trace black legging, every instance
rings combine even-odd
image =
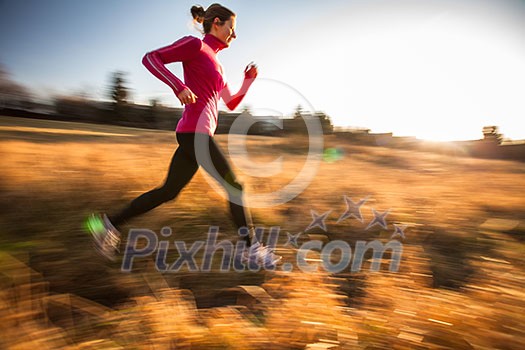
[[[163,185],[141,195],[135,199],[123,210],[118,214],[110,217],[110,221],[117,227],[129,219],[149,211],[163,203],[176,198],[179,193],[193,177],[200,165],[222,185],[228,193],[231,213],[236,227],[252,227],[251,217],[243,204],[243,190],[241,184],[237,181],[228,161],[212,137],[204,134],[184,133],[175,134],[179,145],[172,158],[167,177]],[[209,142],[209,152],[211,163],[207,162],[200,157],[196,157],[195,142],[195,137],[200,144]],[[249,237],[245,236],[247,242],[249,245]]]

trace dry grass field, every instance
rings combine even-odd
[[[406,225],[403,249],[399,272],[388,271],[389,257],[386,253],[380,272],[369,272],[369,260],[360,272],[343,271],[332,275],[322,269],[309,273],[299,271],[220,272],[215,261],[211,272],[158,273],[154,266],[154,256],[136,259],[132,273],[123,273],[120,268],[121,260],[108,264],[95,253],[81,223],[90,212],[116,210],[141,193],[161,184],[176,144],[174,133],[104,126],[1,117],[0,122],[0,158],[3,164],[0,179],[0,325],[0,348],[9,349],[289,349],[525,349],[525,163],[489,160],[350,144],[326,135],[324,148],[337,147],[344,153],[340,160],[320,163],[316,176],[305,191],[286,204],[251,211],[256,225],[281,227],[278,247],[286,262],[294,264],[296,251],[286,245],[286,232],[299,235],[298,244],[314,239],[327,241],[344,240],[353,248],[357,240],[389,242],[396,225]],[[158,233],[166,225],[174,230],[170,240],[184,240],[187,244],[204,239],[209,226],[220,226],[220,238],[235,241],[237,235],[230,219],[227,204],[200,172],[176,199],[130,222],[124,229],[146,228]],[[284,174],[272,177],[251,177],[238,173],[250,202],[250,194],[275,191],[293,179],[304,163],[308,144],[303,137],[278,138],[250,136],[248,149],[251,159],[261,163],[283,156]],[[368,197],[362,208],[363,223],[353,217],[337,222],[346,209],[344,195],[355,201]],[[327,212],[326,231],[318,227],[304,231],[312,221],[311,209],[320,214]],[[372,210],[387,212],[387,230],[377,225],[367,230],[366,225],[374,218]],[[228,137],[220,134],[217,141],[226,149]],[[178,253],[170,251],[169,261],[176,259]],[[320,258],[312,253],[309,262]]]

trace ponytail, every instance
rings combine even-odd
[[[196,5],[191,7],[191,13],[193,18],[195,22],[202,24],[204,20],[205,12],[204,8],[202,6],[198,6]]]

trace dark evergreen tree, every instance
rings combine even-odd
[[[125,85],[125,72],[117,71],[113,73],[111,80],[110,95],[111,100],[117,105],[122,105],[127,103],[128,95],[128,89]]]

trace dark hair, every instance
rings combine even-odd
[[[221,24],[227,21],[232,17],[236,16],[234,12],[223,6],[217,3],[214,3],[205,10],[202,6],[192,6],[191,11],[192,16],[194,20],[203,25],[204,33],[208,34],[211,30],[215,18],[219,18]]]

